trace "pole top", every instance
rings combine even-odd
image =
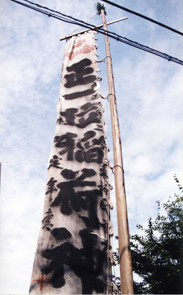
[[[98,1],[96,5],[95,3],[96,11],[97,9],[97,14],[101,15],[99,14],[101,14],[101,11],[103,8],[105,15],[107,15],[106,10],[106,9],[103,4],[102,4],[99,2]]]

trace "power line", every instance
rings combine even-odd
[[[23,0],[28,3],[30,4],[19,2],[21,1],[14,0],[10,0],[12,1],[19,4],[39,12],[44,14],[50,17],[52,17],[65,22],[77,25],[79,25],[92,30],[96,30],[95,26],[79,20],[68,15],[63,14],[60,12],[52,10],[46,7],[44,7],[38,4],[36,4],[27,0]],[[102,29],[97,29],[97,33],[98,32],[104,35],[107,35],[112,38],[118,41],[137,48],[150,53],[156,55],[169,61],[171,61],[181,65],[183,65],[183,61],[171,56],[167,54],[151,48],[149,47],[133,41],[115,33],[110,31],[107,32]],[[35,7],[31,5],[36,5],[36,7]]]
[[[156,55],[169,61],[171,61],[177,63],[181,65],[183,65],[183,61],[171,56],[167,54],[154,49],[147,46],[141,44],[137,42],[135,42],[131,40],[121,36],[117,34],[115,34],[116,36],[116,38],[115,38],[109,34],[107,34],[111,37],[121,42],[137,48],[150,53]]]
[[[165,28],[174,32],[175,33],[179,34],[183,36],[183,33],[172,28],[164,24],[157,21],[146,16],[136,12],[124,7],[117,4],[113,2],[106,0],[100,0],[107,3],[118,8],[126,11],[133,14],[145,19],[154,23]]]
[[[46,7],[30,1],[28,0],[22,0],[28,3],[36,6],[41,9],[45,9],[55,14],[55,13],[62,16],[63,17],[68,18],[72,20],[73,20],[73,24],[76,24],[75,21],[83,24],[84,25],[88,25],[92,27],[96,27],[93,25],[87,23],[89,22],[85,22],[81,20],[79,20],[71,16],[69,16],[58,11],[50,9],[51,8]],[[23,2],[21,2],[12,0],[10,1],[19,2],[19,4]],[[47,16],[51,16],[53,15],[49,15]],[[26,6],[25,3],[24,6]]]
[[[15,0],[11,0],[11,1],[26,7],[39,12],[44,14],[50,17],[51,17],[51,16],[60,20],[62,20],[60,18],[55,15],[56,16],[50,15],[52,14],[46,11],[44,11],[38,8],[31,6],[27,4],[25,4],[21,2]],[[70,21],[64,20],[62,21],[68,22]],[[71,24],[71,21],[70,22]]]

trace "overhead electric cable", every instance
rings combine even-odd
[[[96,27],[95,26],[90,24],[87,22],[85,22],[81,20],[79,20],[71,16],[66,15],[58,11],[50,9],[50,8],[43,6],[40,5],[36,3],[32,2],[28,0],[22,0],[24,1],[31,4],[41,8],[44,9],[45,9],[53,13],[55,13],[67,18],[69,18],[74,21],[85,24],[86,25],[88,25],[92,27]],[[10,0],[12,1],[16,2],[14,0]],[[18,2],[20,3],[21,3],[23,2]],[[52,16],[51,14],[50,16]],[[16,1],[17,2],[19,1]]]
[[[89,19],[88,18],[87,23],[96,17],[98,14],[97,13]],[[77,28],[73,31],[72,31],[71,35],[72,34],[77,31],[80,27],[79,25],[78,28]]]
[[[133,14],[145,19],[154,23],[165,28],[174,32],[175,33],[179,34],[183,36],[183,33],[177,30],[157,21],[146,16],[131,10],[115,3],[107,0],[100,0],[107,3],[118,8],[126,11]]]
[[[101,28],[96,28],[96,26],[89,24],[85,22],[61,13],[61,12],[54,11],[48,8],[34,3],[27,0],[23,0],[31,4],[33,4],[37,6],[37,7],[32,6],[28,4],[15,0],[11,0],[11,1],[19,4],[39,12],[44,14],[50,17],[52,17],[65,22],[81,26],[92,30],[96,30],[100,33],[104,35],[107,35],[112,38],[116,40],[129,45],[158,56],[167,60],[170,61],[183,65],[183,61],[171,56],[167,54],[151,48],[149,47],[133,41],[115,33],[110,31],[106,32]]]
[[[116,37],[110,35],[109,30],[108,33],[109,33],[108,36],[115,39],[117,39],[116,40],[129,45],[150,53],[156,55],[169,61],[171,61],[177,63],[181,65],[183,65],[183,61],[171,56],[167,54],[154,49],[131,40],[121,36],[115,33]]]
[[[15,0],[11,0],[11,1],[19,4],[26,7],[39,12],[44,14],[50,17],[52,17],[62,21],[67,22],[73,24],[75,24],[73,21],[62,18],[59,17],[53,14],[51,14],[51,13],[38,8],[32,6],[21,2]]]

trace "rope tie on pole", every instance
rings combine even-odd
[[[106,59],[109,58],[111,58],[109,55],[107,56],[103,59],[104,63],[106,63]]]
[[[114,165],[112,169],[114,170],[115,167],[120,167],[122,170],[124,174],[124,170],[122,166],[118,165]],[[116,173],[114,172],[113,172],[114,174]]]
[[[99,62],[97,63],[102,62],[106,63],[106,59],[111,57],[109,56],[104,57],[102,60],[96,60],[96,62]],[[98,56],[98,55],[97,54],[97,56]]]
[[[110,98],[109,97],[110,95],[114,96],[115,100],[116,98],[116,96],[112,93],[111,93],[107,95],[107,99],[110,103]]]
[[[104,62],[104,59],[100,60],[96,60],[97,63]]]

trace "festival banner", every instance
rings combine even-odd
[[[112,235],[109,214],[110,207],[108,173],[107,147],[105,140],[102,99],[100,89],[96,56],[95,33],[89,32],[70,39],[66,46],[62,70],[60,92],[57,110],[57,120],[55,136],[48,166],[44,211],[33,269],[29,294],[90,294],[107,293],[109,290],[107,286],[110,274],[110,259],[112,251],[108,239]]]

